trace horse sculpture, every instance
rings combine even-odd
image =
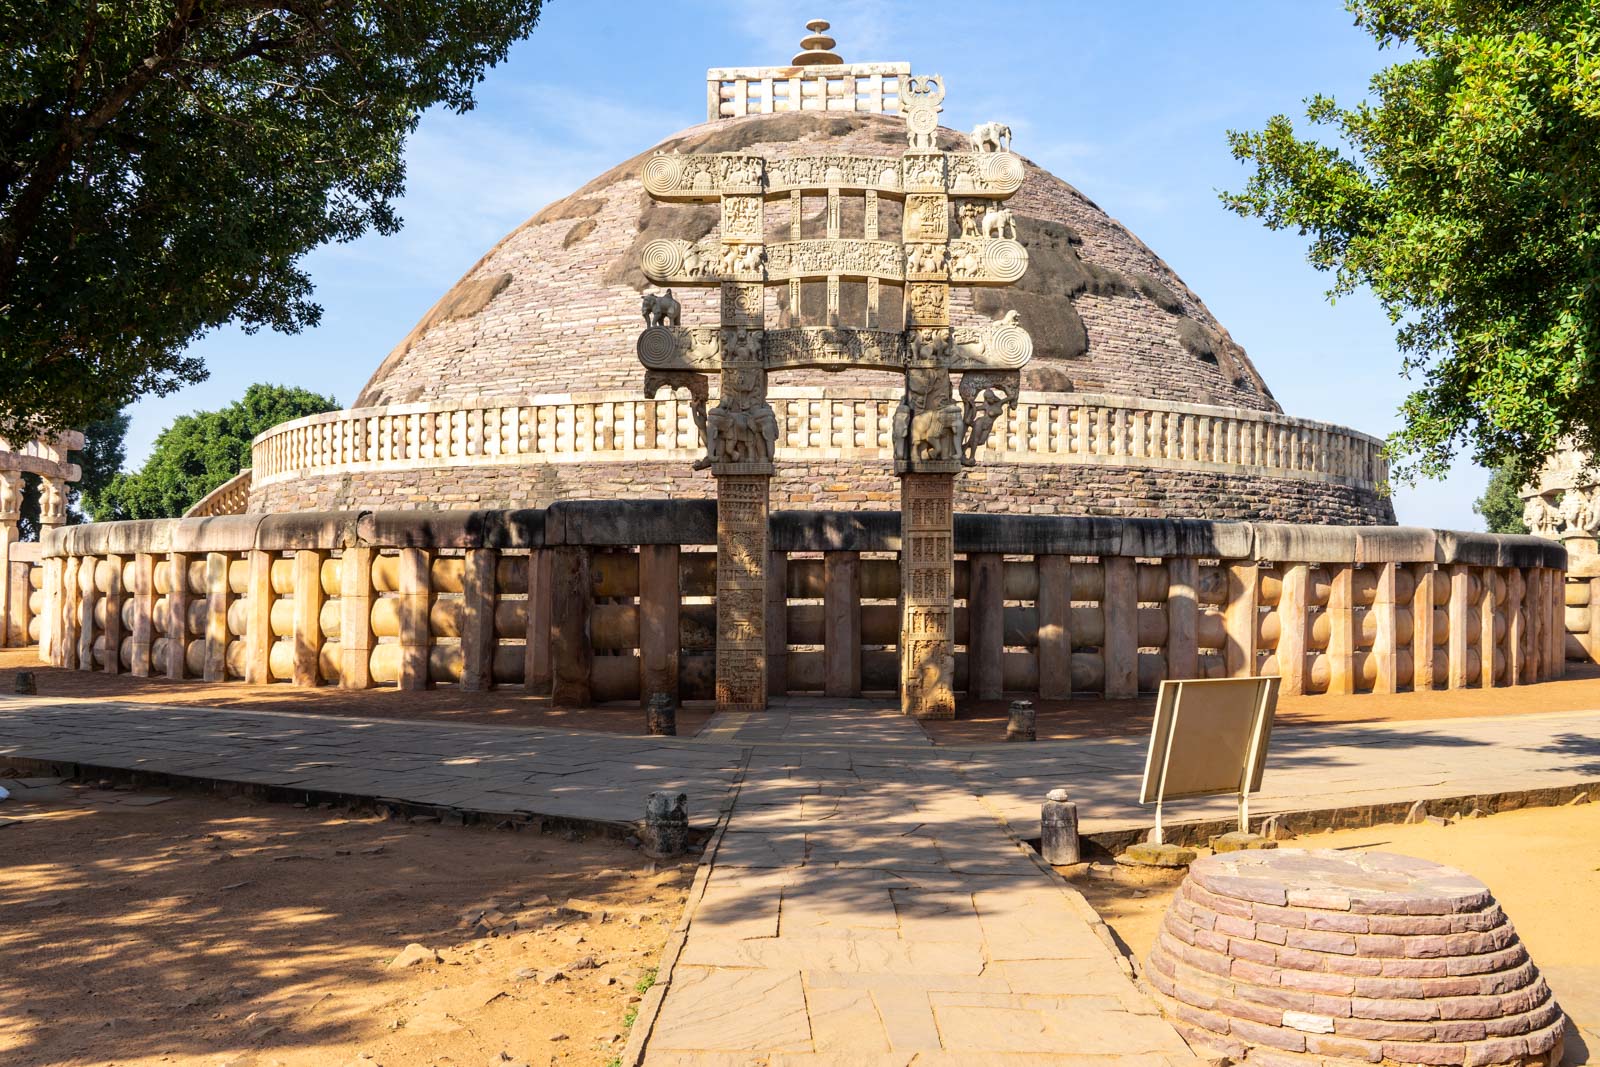
[[[973,149],[980,153],[1009,151],[1012,133],[1008,125],[998,122],[987,122],[979,125],[971,132],[970,139]]]

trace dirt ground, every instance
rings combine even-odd
[[[1600,1062],[1600,882],[1600,803],[1573,807],[1526,809],[1456,822],[1452,825],[1388,825],[1307,835],[1280,847],[1380,850],[1424,858],[1464,870],[1487,883],[1510,918],[1570,1018],[1566,1065]],[[1131,886],[1078,869],[1072,881],[1140,962],[1148,955],[1176,884]]]
[[[1442,719],[1600,709],[1600,666],[1569,664],[1566,679],[1511,688],[1443,690],[1376,696],[1369,694],[1349,696],[1315,695],[1279,698],[1275,723],[1289,726]],[[1037,734],[1040,741],[1149,735],[1155,698],[1147,695],[1135,700],[1075,699],[1068,701],[1034,701],[1037,713]],[[924,722],[924,726],[939,744],[1003,742],[1008,718],[1008,702],[1004,701],[962,702],[955,720]]]
[[[392,687],[367,690],[343,690],[336,687],[298,688],[282,683],[267,686],[137,677],[52,668],[39,663],[36,649],[0,650],[0,694],[13,692],[12,671],[29,670],[36,672],[39,695],[78,698],[105,697],[131,702],[293,712],[390,719],[425,720],[516,726],[541,726],[625,734],[645,734],[645,713],[642,707],[616,704],[598,708],[571,709],[553,705],[550,698],[524,695],[520,686],[481,692],[464,691],[453,685],[405,694],[402,700]],[[708,702],[695,702],[679,708],[677,719],[678,736],[692,736],[711,716],[715,708]]]
[[[0,1058],[7,1067],[464,1067],[608,1063],[623,1050],[633,1007],[653,979],[656,958],[679,911],[693,866],[659,869],[640,853],[619,843],[510,831],[410,823],[189,794],[170,795],[0,777],[13,796],[0,804]],[[412,944],[423,963],[397,965]]]

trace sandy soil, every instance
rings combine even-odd
[[[176,796],[0,778],[15,794],[0,810],[0,1062],[12,1067],[171,1067],[481,1067],[506,1052],[505,1064],[606,1064],[623,1050],[631,1008],[648,984],[693,868],[659,870],[638,852],[617,843],[393,821],[180,794]],[[414,942],[441,958],[406,966],[391,965]]]
[[[1512,688],[1448,690],[1403,693],[1380,697],[1369,694],[1349,696],[1316,695],[1280,698],[1275,723],[1289,726],[1442,719],[1600,709],[1600,666],[1568,664],[1568,678]],[[1153,695],[1133,700],[1075,699],[1068,701],[1036,701],[1038,739],[1050,740],[1149,735],[1154,705]],[[1008,701],[963,702],[955,720],[926,722],[922,724],[939,744],[1003,742],[1008,718]]]
[[[1449,825],[1390,825],[1309,835],[1284,843],[1283,847],[1381,850],[1425,858],[1467,871],[1487,883],[1505,909],[1574,1025],[1568,1039],[1566,1064],[1600,1063],[1600,803],[1571,807],[1518,810]],[[1118,937],[1141,962],[1149,953],[1175,885],[1131,886],[1077,870],[1074,881]]]
[[[14,670],[34,670],[40,696],[74,697],[106,697],[132,702],[280,711],[392,719],[415,719],[515,726],[543,726],[627,734],[645,734],[645,714],[642,707],[618,704],[578,709],[555,706],[548,697],[526,696],[518,686],[485,692],[466,692],[451,684],[398,698],[393,687],[368,690],[342,690],[335,687],[297,688],[285,683],[259,687],[238,682],[212,683],[64,670],[39,664],[36,649],[0,650],[0,693],[11,694]],[[715,707],[708,702],[694,702],[679,708],[676,725],[680,736],[692,736],[711,716]]]

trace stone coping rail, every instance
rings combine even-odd
[[[329,412],[285,422],[259,435],[253,443],[253,483],[260,487],[303,476],[468,465],[519,465],[532,463],[687,462],[703,453],[691,400],[685,391],[654,399],[619,391],[403,404]],[[997,425],[983,455],[986,463],[1131,466],[1236,473],[1242,468],[1268,475],[1377,489],[1388,479],[1382,440],[1344,427],[1262,411],[1105,395],[1025,391]],[[780,462],[837,460],[890,461],[895,390],[774,387],[768,393],[780,427],[777,451]]]

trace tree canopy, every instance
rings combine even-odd
[[[1410,48],[1417,56],[1391,65],[1371,78],[1370,99],[1348,108],[1321,94],[1308,99],[1307,119],[1335,134],[1334,145],[1300,137],[1287,116],[1275,116],[1258,132],[1230,132],[1233,153],[1256,168],[1243,191],[1222,196],[1240,214],[1311,237],[1309,261],[1334,276],[1329,299],[1367,285],[1397,324],[1405,374],[1419,381],[1402,405],[1405,426],[1389,439],[1397,479],[1442,475],[1460,449],[1523,482],[1566,438],[1593,453],[1600,424],[1600,48],[1600,7],[1591,0],[1351,0],[1347,7],[1383,48]]]
[[[116,474],[100,491],[85,495],[84,508],[96,521],[176,517],[251,464],[251,439],[282,421],[338,409],[337,400],[302,389],[256,383],[248,388],[243,398],[223,409],[180,416],[156,438],[149,458],[137,472]]]
[[[1518,493],[1524,481],[1510,465],[1496,469],[1492,474],[1483,494],[1474,504],[1474,510],[1484,518],[1487,531],[1492,533],[1511,534],[1527,534],[1529,530],[1524,520],[1524,504]]]
[[[0,382],[0,437],[18,440],[107,418],[141,394],[164,394],[206,376],[185,345],[223,323],[293,332],[318,323],[320,312],[299,258],[318,245],[400,227],[392,202],[404,189],[403,146],[423,110],[438,104],[459,112],[474,106],[473,87],[536,23],[541,0],[163,0],[0,0]]]

